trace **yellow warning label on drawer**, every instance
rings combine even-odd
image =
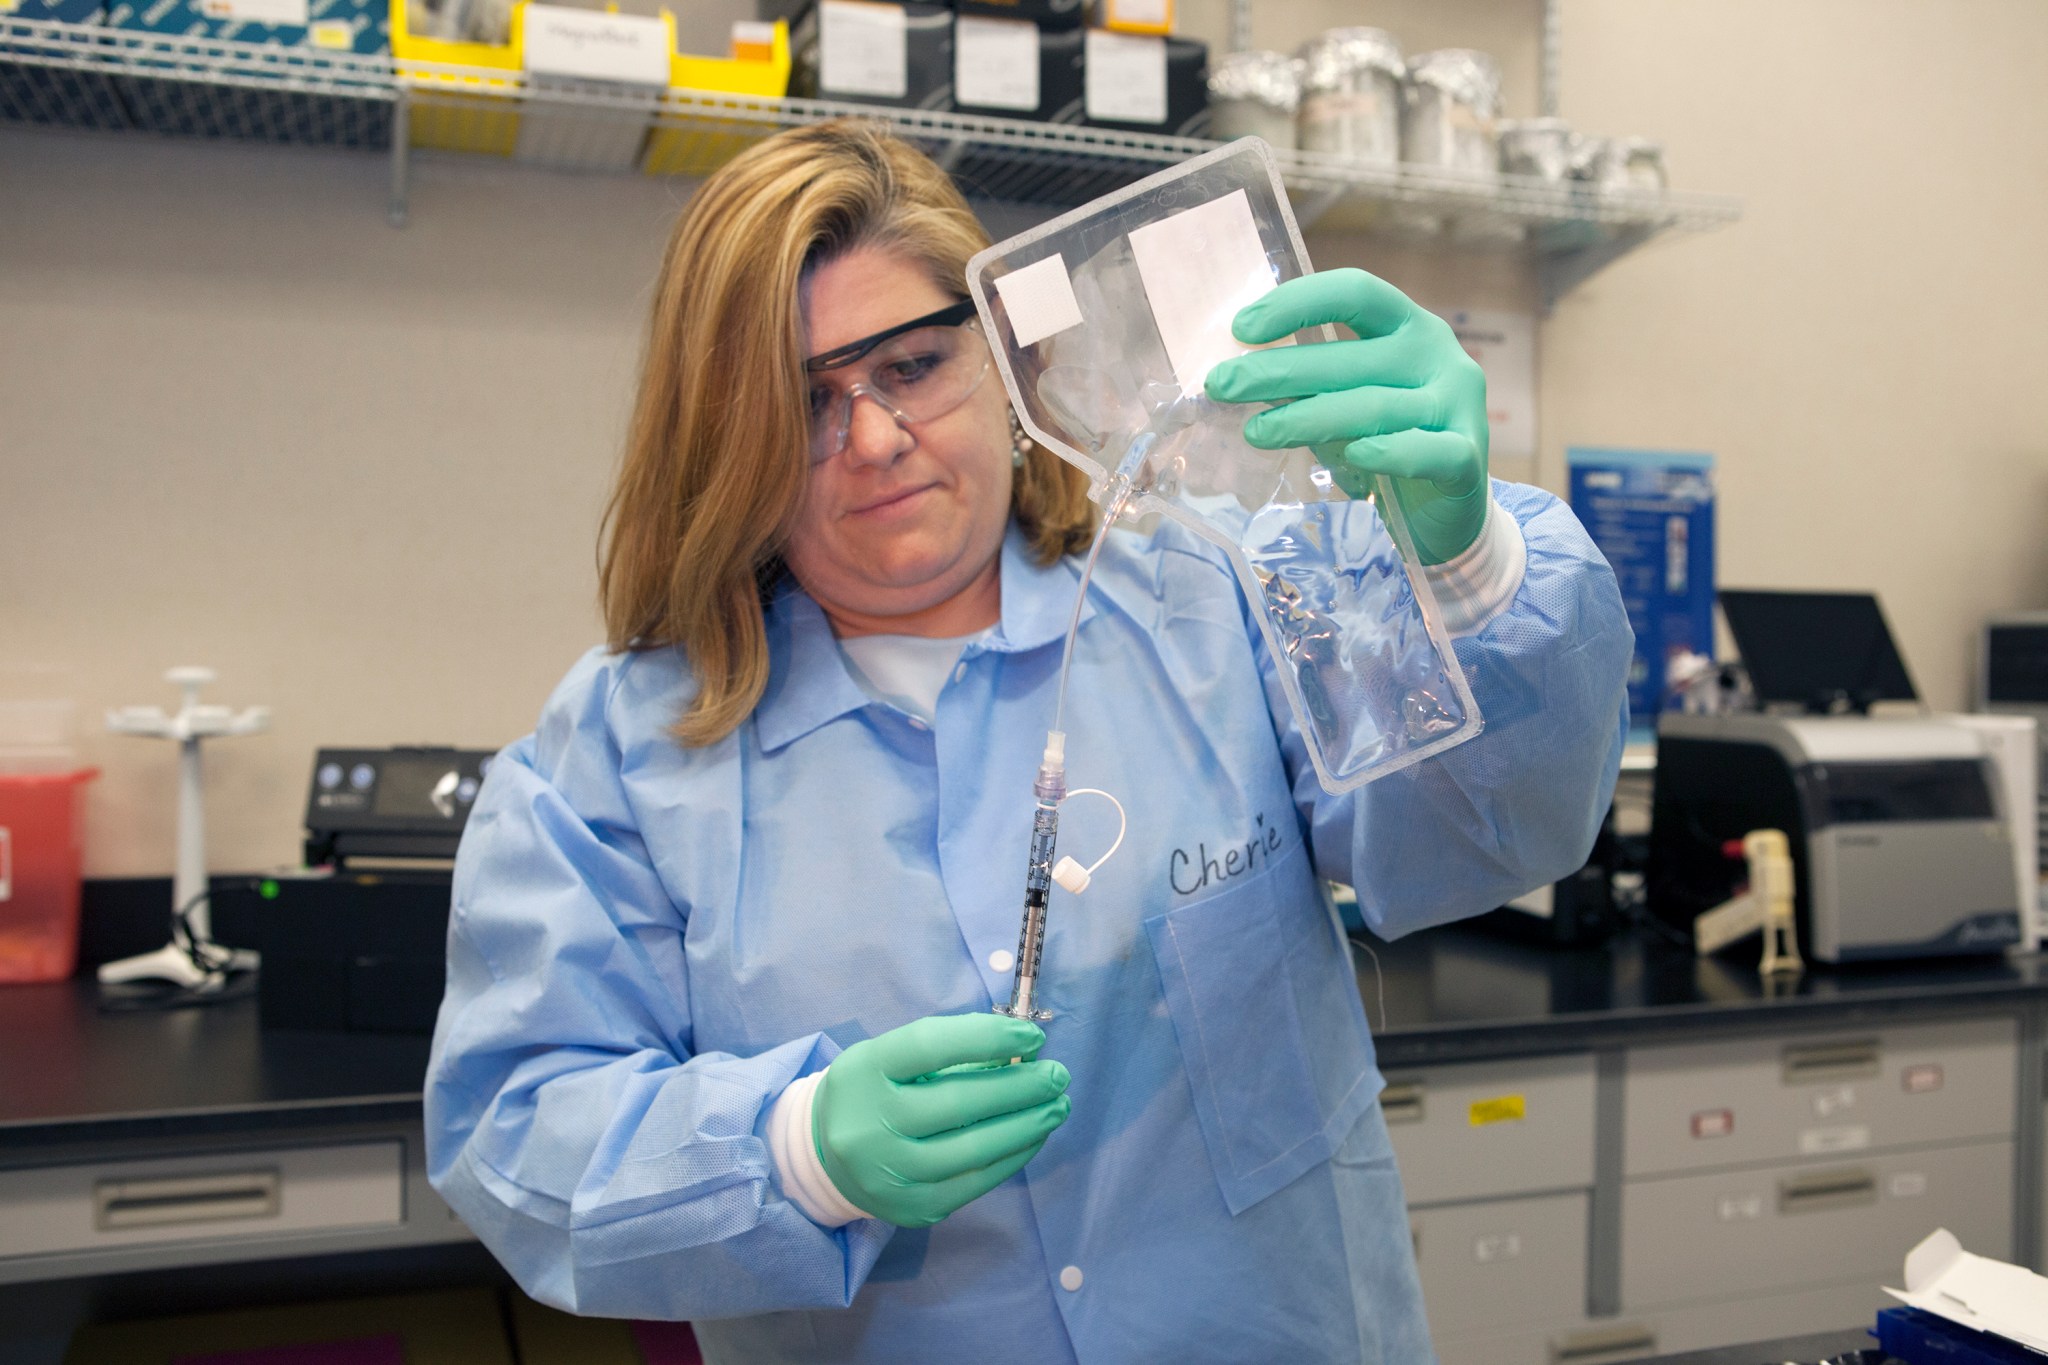
[[[1469,1125],[1476,1127],[1505,1122],[1520,1121],[1526,1118],[1526,1097],[1517,1093],[1474,1101],[1469,1108]]]

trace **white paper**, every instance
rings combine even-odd
[[[309,0],[202,0],[201,11],[208,18],[238,22],[250,22],[281,26],[306,26],[309,21]]]
[[[830,94],[903,98],[907,93],[907,20],[901,5],[869,3],[865,0],[821,0],[819,11],[821,60],[820,87]]]
[[[658,19],[538,4],[527,4],[524,34],[524,60],[527,71],[574,78],[607,80],[666,86],[669,74],[669,28]]]
[[[1274,288],[1272,269],[1258,234],[1245,191],[1240,190],[1132,231],[1128,239],[1157,327],[1181,388],[1188,392],[1200,392],[1211,367],[1253,349],[1236,341],[1230,327],[1238,311]]]
[[[1537,456],[1535,356],[1536,319],[1533,314],[1474,310],[1439,311],[1467,352],[1479,363],[1486,377],[1491,454],[1497,458],[1532,460]]]
[[[2048,1280],[2026,1269],[1968,1253],[1950,1231],[1938,1229],[1907,1254],[1905,1264],[1906,1291],[1887,1288],[1884,1292],[1915,1308],[1975,1330],[1996,1334],[2039,1352],[2048,1352]]]
[[[1004,304],[1018,348],[1026,347],[1084,321],[1062,257],[1057,254],[995,279],[995,287]]]
[[[1040,97],[1038,29],[1029,21],[960,16],[955,23],[955,98],[960,105],[1030,112],[1037,109]]]
[[[1164,38],[1121,34],[1090,29],[1086,34],[1084,57],[1085,110],[1087,118],[1132,123],[1165,124],[1167,117],[1166,47]]]

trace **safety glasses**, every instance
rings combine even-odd
[[[905,426],[934,419],[955,410],[977,389],[991,367],[991,355],[980,333],[972,300],[963,301],[805,360],[805,369],[811,381],[808,395],[809,451],[813,465],[827,461],[847,446],[855,400],[865,395]],[[824,374],[848,369],[863,361],[862,378],[842,385],[822,381]]]

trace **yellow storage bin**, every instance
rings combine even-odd
[[[753,142],[775,130],[775,125],[764,121],[720,119],[713,110],[679,108],[672,103],[650,136],[641,168],[649,175],[707,176]],[[723,59],[676,53],[671,58],[670,87],[673,92],[779,99],[787,93],[791,64],[787,22],[776,20],[766,51],[743,51],[736,42],[733,55]]]
[[[507,157],[514,153],[519,131],[518,87],[523,65],[524,0],[514,9],[507,46],[411,36],[407,23],[407,0],[391,0],[389,25],[392,51],[401,80],[415,92],[410,111],[410,145]],[[467,68],[463,73],[407,68],[408,62]]]

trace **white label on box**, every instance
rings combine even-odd
[[[1870,1147],[1870,1130],[1864,1125],[1846,1125],[1837,1127],[1809,1129],[1800,1133],[1798,1141],[1799,1152],[1803,1155],[1817,1155],[1859,1150]]]
[[[1212,366],[1253,349],[1237,341],[1230,330],[1237,311],[1273,289],[1275,281],[1244,190],[1240,190],[1132,231],[1128,238],[1155,322],[1182,390],[1199,393]]]
[[[1166,70],[1167,60],[1165,39],[1088,30],[1085,40],[1084,63],[1085,112],[1089,119],[1164,125],[1168,114]]]
[[[1039,73],[1039,37],[1037,27],[1029,21],[960,16],[955,25],[955,96],[961,105],[1025,111],[1037,110],[1040,98]]]
[[[906,13],[900,5],[869,3],[865,0],[821,0],[819,11],[821,61],[820,86],[824,92],[837,95],[864,95],[902,99],[908,91]]]
[[[529,3],[525,10],[524,58],[527,71],[574,78],[666,85],[669,74],[669,26],[657,19]]]
[[[202,0],[201,11],[207,18],[237,22],[259,23],[277,26],[305,26],[309,19],[308,0]]]
[[[996,279],[995,286],[1007,312],[1016,345],[1024,348],[1084,321],[1061,255],[1054,255]]]
[[[1110,26],[1162,30],[1169,28],[1171,19],[1171,0],[1105,0],[1104,22]]]

